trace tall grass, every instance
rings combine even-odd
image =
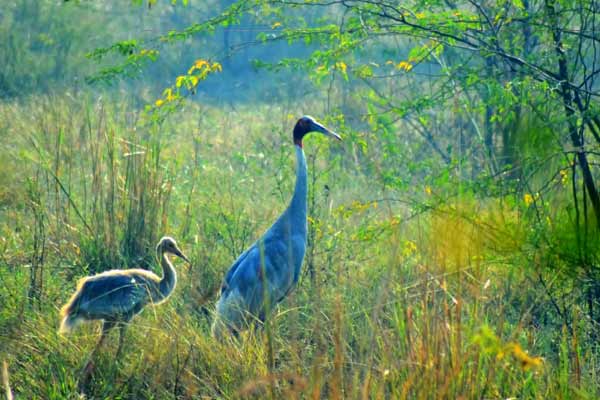
[[[465,196],[423,213],[394,200],[399,194],[385,187],[371,171],[353,168],[354,143],[346,143],[339,147],[317,137],[305,141],[310,171],[310,241],[300,285],[285,302],[277,306],[268,327],[245,333],[238,341],[219,343],[209,336],[214,299],[227,266],[282,212],[293,187],[293,156],[289,133],[298,110],[267,107],[229,112],[195,105],[160,126],[144,126],[133,106],[85,98],[34,98],[22,104],[0,104],[2,151],[0,230],[0,281],[5,289],[0,295],[0,358],[8,360],[12,390],[17,398],[65,399],[77,397],[78,372],[97,339],[98,326],[85,325],[69,338],[57,335],[58,309],[70,295],[79,277],[111,268],[132,267],[156,268],[152,247],[162,234],[172,234],[192,260],[191,268],[177,266],[180,277],[174,296],[162,306],[145,310],[129,327],[123,358],[115,361],[116,337],[108,341],[99,357],[88,394],[90,398],[493,398],[594,398],[598,396],[598,347],[588,337],[593,328],[576,307],[570,307],[572,325],[562,327],[545,292],[531,282],[539,277],[520,264],[530,263],[528,219],[515,202],[480,201]],[[423,193],[422,203],[433,203],[431,189]],[[368,142],[374,152],[382,151],[376,142]],[[390,163],[388,158],[373,170]]]

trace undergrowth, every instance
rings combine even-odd
[[[113,268],[138,267],[157,269],[153,249],[160,235],[172,234],[192,261],[191,267],[175,262],[180,277],[174,295],[161,307],[149,308],[131,322],[122,358],[115,360],[116,333],[100,355],[88,394],[89,398],[447,398],[597,398],[599,365],[598,330],[575,291],[570,259],[571,249],[549,238],[569,237],[569,212],[555,212],[550,220],[535,225],[531,204],[512,192],[491,200],[466,190],[450,198],[443,187],[414,186],[400,190],[382,182],[391,159],[375,160],[369,169],[360,168],[360,159],[385,151],[375,137],[359,132],[340,132],[347,140],[340,145],[315,136],[305,140],[309,166],[309,246],[299,287],[276,309],[269,327],[247,332],[236,341],[218,343],[209,334],[217,291],[228,265],[282,212],[294,186],[291,128],[306,103],[295,109],[268,107],[230,111],[192,105],[161,125],[147,125],[131,105],[81,98],[35,98],[25,102],[0,104],[0,133],[2,140],[0,183],[0,358],[7,361],[10,387],[16,398],[77,399],[79,373],[98,336],[98,326],[88,323],[66,338],[57,334],[59,307],[69,298],[79,277]]]

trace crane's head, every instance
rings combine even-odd
[[[293,131],[293,135],[294,143],[302,148],[302,140],[305,135],[311,132],[319,132],[327,136],[332,137],[338,140],[341,140],[341,137],[337,134],[335,132],[331,131],[315,120],[313,117],[306,115],[299,119],[296,124]]]
[[[164,236],[159,242],[156,249],[160,252],[164,252],[168,253],[173,254],[181,258],[187,262],[190,263],[188,259],[181,251],[178,247],[176,241],[172,237]]]

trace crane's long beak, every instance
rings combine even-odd
[[[190,264],[192,264],[191,263],[187,257],[178,249],[175,250],[175,255],[181,258]]]
[[[311,130],[314,131],[322,133],[327,136],[334,138],[341,141],[341,137],[336,133],[326,128],[322,125],[319,123],[315,121],[316,122],[312,122]]]

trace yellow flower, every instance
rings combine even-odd
[[[432,190],[430,186],[426,185],[428,186],[425,186],[425,189],[424,189],[427,195],[431,195],[432,194]]]
[[[168,89],[167,92],[166,97],[166,101],[170,101],[168,102],[175,100],[177,98],[177,94],[174,95],[171,89]]]
[[[196,60],[194,66],[198,69],[199,69],[206,65],[207,66],[210,64],[205,60],[201,59],[197,59],[199,60]]]
[[[206,66],[209,67],[210,67],[210,65],[207,61],[202,59],[197,59],[194,64],[188,71],[188,75],[193,73],[195,70],[200,69],[201,69]]]
[[[523,199],[525,203],[528,207],[530,205],[534,202],[534,198],[531,194],[527,193],[523,196]]]
[[[156,99],[155,105],[156,107],[160,107],[164,104],[164,100],[160,99],[158,99],[157,101]]]
[[[535,368],[539,368],[543,363],[543,359],[540,357],[533,357],[528,354],[523,350],[519,344],[515,343],[512,343],[507,345],[507,346],[517,361],[520,362],[520,365],[523,370],[527,370]]]
[[[409,240],[406,240],[404,244],[403,254],[406,258],[407,257],[417,252],[417,247],[415,243]]]
[[[406,72],[410,71],[413,67],[413,65],[406,61],[402,61],[396,65],[396,68],[399,69],[405,70]]]
[[[565,170],[561,170],[560,173],[561,178],[561,182],[563,186],[567,184],[568,178],[568,172]]]

